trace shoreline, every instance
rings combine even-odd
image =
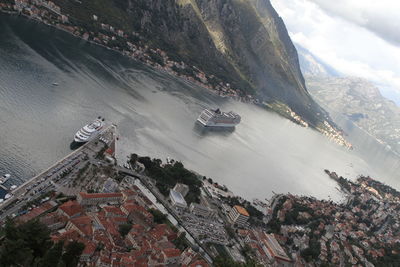
[[[344,138],[340,131],[331,125],[326,120],[321,124],[323,128],[321,126],[308,124],[303,118],[296,113],[288,106],[282,102],[276,101],[269,103],[264,101],[260,102],[258,99],[251,95],[246,96],[246,99],[238,95],[220,94],[220,90],[211,89],[201,82],[195,82],[186,77],[172,73],[163,68],[161,65],[153,65],[149,63],[158,64],[149,60],[143,61],[128,54],[131,51],[121,51],[115,48],[112,48],[96,41],[86,39],[82,36],[61,27],[57,24],[52,24],[45,21],[18,11],[6,10],[0,7],[0,13],[10,16],[21,17],[50,27],[53,29],[59,30],[79,39],[87,42],[92,45],[94,45],[116,52],[122,56],[148,67],[155,71],[169,75],[180,80],[186,84],[199,87],[206,90],[210,93],[214,95],[240,102],[254,105],[262,108],[268,111],[271,111],[301,127],[312,129],[325,136],[330,140],[337,144],[351,150],[352,145]],[[237,90],[231,88],[235,93]]]

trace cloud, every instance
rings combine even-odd
[[[351,10],[357,6],[351,3],[362,2],[354,0],[338,0],[334,1],[336,7],[323,0],[272,0],[272,4],[283,18],[294,43],[302,46],[327,64],[346,76],[355,76],[368,79],[387,92],[392,91],[396,93],[400,92],[400,47],[377,34],[365,26],[373,15],[363,10],[372,10],[372,5],[367,5],[359,10]],[[387,23],[386,18],[375,22],[380,25]],[[380,9],[375,14],[376,19],[384,12]],[[323,8],[319,2],[328,3]],[[369,3],[369,0],[363,0],[363,2]],[[388,10],[388,14],[392,12]]]
[[[316,4],[329,14],[337,16],[354,23],[371,31],[386,40],[397,45],[400,45],[400,36],[399,32],[400,26],[400,18],[399,14],[400,8],[400,1],[392,0],[334,0],[336,1],[328,0],[307,0]]]

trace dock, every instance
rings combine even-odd
[[[106,127],[94,138],[73,151],[63,158],[59,160],[51,166],[17,187],[17,188],[11,191],[12,197],[0,203],[0,221],[4,219],[7,216],[13,216],[13,212],[15,212],[27,202],[28,202],[36,196],[40,195],[55,189],[55,185],[54,180],[60,177],[60,174],[71,169],[77,165],[81,165],[92,157],[95,156],[104,145],[99,145],[101,139],[110,141],[109,142],[115,144],[116,134],[116,125],[113,124]]]

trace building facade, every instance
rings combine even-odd
[[[77,199],[77,200],[80,205],[87,206],[93,206],[101,204],[112,203],[116,203],[121,202],[123,197],[122,193],[95,193],[91,194],[83,192],[82,192],[78,194]]]
[[[174,190],[170,190],[170,199],[172,204],[176,209],[180,210],[184,210],[187,208],[187,204],[184,198],[181,193],[178,192]]]
[[[177,183],[173,189],[174,190],[178,192],[184,197],[186,196],[189,191],[189,187],[185,184],[179,183]]]
[[[231,220],[234,224],[241,225],[246,225],[247,221],[249,217],[249,214],[246,209],[241,206],[237,205],[235,205],[231,210],[228,215]]]

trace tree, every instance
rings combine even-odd
[[[73,267],[77,266],[78,262],[79,262],[79,258],[83,251],[85,247],[84,244],[81,243],[77,241],[71,241],[67,246],[65,252],[62,256],[62,259],[66,267]]]
[[[53,244],[50,238],[50,230],[43,224],[42,224],[37,220],[33,220],[19,226],[20,230],[19,230],[22,234],[22,238],[24,239],[28,246],[33,252],[33,258],[40,258],[44,256],[47,251],[51,248]]]
[[[57,242],[45,255],[43,259],[41,261],[39,265],[41,267],[51,267],[58,266],[59,263],[62,255],[64,243],[62,242]]]
[[[132,227],[132,224],[128,223],[126,224],[121,224],[119,227],[119,233],[120,233],[122,237],[124,237],[128,234]]]
[[[160,211],[155,209],[150,209],[148,210],[153,216],[154,221],[156,224],[160,224],[165,223],[165,222],[167,218],[167,216]]]
[[[241,265],[242,264],[233,261],[233,259],[229,257],[217,256],[214,260],[213,262],[214,266],[219,267],[240,267]]]
[[[2,244],[0,251],[0,260],[1,266],[29,266],[33,258],[33,254],[31,249],[27,247],[25,242],[21,239],[14,240],[6,239]]]
[[[177,248],[181,250],[185,250],[188,246],[186,239],[186,233],[184,232],[182,232],[177,239],[176,238],[173,242],[176,247]]]
[[[138,155],[134,153],[130,155],[130,163],[133,167],[135,165],[138,159]]]
[[[1,266],[30,266],[40,261],[49,248],[53,247],[50,238],[48,228],[44,225],[35,220],[24,223],[17,226],[13,221],[8,219],[3,229],[5,234],[3,241],[0,247],[0,260]]]

